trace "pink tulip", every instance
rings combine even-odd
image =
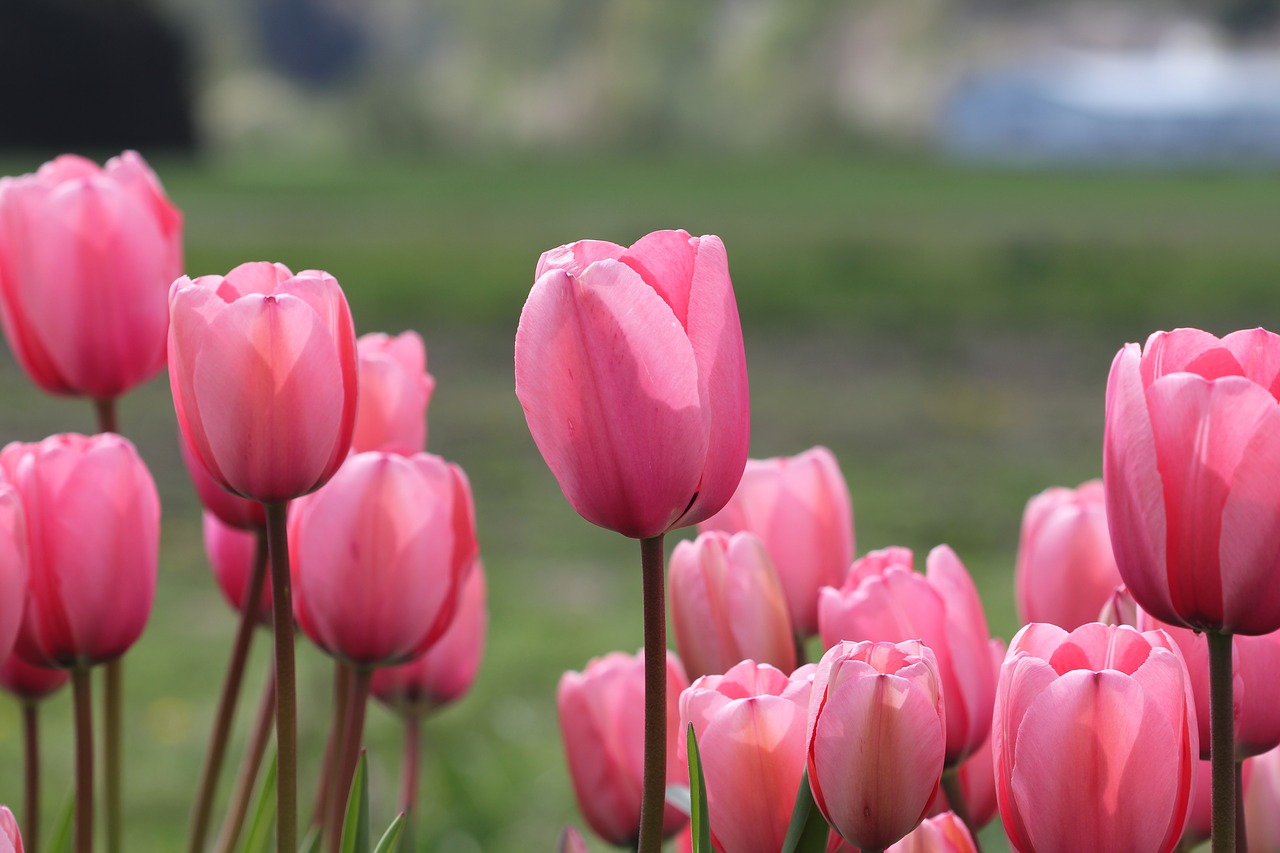
[[[439,640],[421,656],[402,665],[376,669],[372,678],[372,694],[384,703],[405,713],[420,715],[440,709],[462,698],[473,684],[483,654],[488,620],[485,573],[482,565],[477,558],[464,581],[453,620]]]
[[[1151,335],[1144,350],[1130,343],[1117,354],[1108,379],[1104,455],[1107,513],[1118,567],[1136,602],[1163,622],[1230,633],[1263,634],[1280,629],[1280,405],[1275,397],[1280,385],[1280,337],[1260,329],[1236,332],[1221,340],[1193,328]]]
[[[993,760],[992,738],[988,737],[980,747],[961,763],[955,771],[965,806],[969,825],[976,831],[990,823],[998,815],[998,808]],[[1006,644],[1002,640],[993,639],[990,644],[993,672],[998,675],[1007,650]],[[930,813],[934,815],[952,810],[953,806],[941,789]]]
[[[150,613],[155,591],[159,541],[160,506],[154,480],[130,441],[108,432],[90,437],[72,434],[55,435],[35,444],[10,443],[0,453],[0,467],[21,497],[27,520],[30,573],[27,605],[17,645],[17,652],[30,662],[69,668],[108,661],[121,656],[140,635]]]
[[[570,504],[588,521],[634,538],[649,538],[712,516],[730,499],[743,472],[749,440],[749,405],[745,359],[738,315],[723,245],[717,236],[693,238],[681,230],[649,233],[629,249],[611,243],[583,241],[548,251],[538,261],[535,284],[522,312],[515,343],[515,385],[531,434]]]
[[[230,492],[213,478],[195,456],[185,437],[180,434],[179,445],[185,466],[194,488],[203,506],[224,524],[242,530],[257,531],[266,529],[265,505],[255,500],[250,500]]]
[[[360,389],[352,446],[354,453],[380,450],[408,455],[425,451],[427,435],[426,413],[436,381],[427,371],[425,344],[417,333],[409,331],[393,337],[380,333],[367,334],[357,339]]]
[[[722,675],[699,677],[680,697],[680,732],[693,724],[704,771],[711,836],[717,849],[739,853],[775,853],[782,847],[805,766],[805,728],[815,666],[804,666],[790,677],[771,666],[745,659]],[[687,761],[682,737],[678,761]]]
[[[7,806],[0,806],[0,853],[24,853],[24,846],[17,820]]]
[[[989,735],[996,680],[990,661],[990,637],[978,592],[966,570],[949,546],[938,546],[928,554],[926,575],[913,572],[913,554],[909,548],[892,548],[871,552],[854,563],[842,588],[823,588],[819,601],[819,624],[823,645],[830,648],[842,640],[899,642],[918,638],[934,652],[947,701],[947,764],[954,767],[983,744]]]
[[[1097,619],[1099,611],[1115,586],[1121,583],[1107,528],[1102,481],[1094,479],[1075,489],[1051,488],[1034,497],[1028,504],[1023,516],[1017,563],[1016,582],[1019,617],[1022,622],[1049,622],[1069,630]]]
[[[946,725],[942,686],[933,652],[916,640],[902,643],[841,642],[829,649],[820,661],[814,679],[807,720],[807,771],[815,802],[828,821],[845,839],[864,850],[881,851],[911,831],[924,817],[938,790],[945,755]]]
[[[373,451],[350,457],[325,489],[293,504],[289,525],[289,543],[294,589],[294,611],[298,624],[315,644],[330,654],[354,664],[369,666],[402,663],[423,653],[440,638],[454,616],[462,580],[478,554],[470,487],[461,469],[425,452],[408,456]]]
[[[182,216],[166,196],[156,176],[136,152],[127,151],[101,167],[79,156],[63,155],[43,165],[35,174],[0,179],[0,320],[15,356],[32,380],[47,392],[111,399],[155,375],[164,367],[168,316],[165,294],[182,269]]]
[[[170,293],[169,373],[179,425],[194,454],[213,479],[239,495],[266,503],[282,502],[316,490],[332,476],[347,455],[355,420],[357,367],[354,330],[346,300],[336,280],[325,272],[305,271],[295,275],[281,264],[247,263],[222,276],[177,279]]]
[[[251,532],[226,525],[213,512],[206,510],[203,514],[203,537],[206,555],[223,596],[237,613],[241,612],[249,592],[249,585],[255,562],[259,559],[260,533]],[[270,580],[264,570],[256,621],[265,626],[272,624],[272,594]]]
[[[1280,748],[1246,760],[1245,767],[1251,772],[1244,798],[1244,807],[1248,849],[1254,853],[1273,853],[1280,850]]]
[[[67,670],[29,664],[15,653],[8,656],[0,666],[0,687],[23,702],[36,702],[52,694],[65,685],[70,678],[70,674]]]
[[[558,853],[587,853],[587,848],[579,832],[574,827],[568,826],[562,832],[557,847]]]
[[[571,779],[579,807],[590,828],[610,844],[634,846],[638,837],[642,786],[644,694],[643,651],[634,656],[615,651],[603,657],[592,659],[582,673],[567,671],[560,680],[557,696],[559,719]],[[676,750],[679,719],[679,697],[689,683],[677,658],[669,652],[667,658],[667,785],[688,785],[687,767],[677,760]],[[688,818],[669,804],[664,811],[663,834],[669,837],[682,829]]]
[[[761,539],[773,560],[786,595],[793,626],[801,637],[810,637],[818,632],[817,603],[820,589],[825,586],[839,587],[855,554],[852,506],[848,488],[834,455],[825,447],[815,447],[795,456],[747,461],[739,487],[723,510],[699,525],[700,530],[750,531]]]
[[[1041,853],[1089,850],[1097,853],[1168,852],[1176,847],[1185,822],[1199,750],[1194,708],[1184,665],[1175,645],[1162,631],[1141,633],[1129,627],[1087,624],[1070,633],[1046,623],[1032,623],[1015,635],[1000,675],[993,726],[993,747],[1000,814],[1014,850]]]
[[[691,677],[726,672],[738,662],[748,659],[774,665],[788,672],[795,668],[795,646],[784,597],[772,564],[760,541],[750,533],[727,534],[716,530],[699,535],[696,540],[679,542],[672,553],[669,571],[669,597],[677,648]]]
[[[919,826],[901,840],[890,847],[885,853],[978,853],[974,840],[967,827],[954,813],[948,811],[936,816],[925,819]]]
[[[13,650],[23,618],[29,577],[28,533],[26,519],[20,496],[14,487],[0,480],[0,660],[7,658]]]

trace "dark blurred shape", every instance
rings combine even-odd
[[[1280,0],[1227,0],[1217,16],[1224,29],[1237,38],[1246,39],[1274,26],[1280,18]]]
[[[124,149],[192,151],[196,145],[189,80],[189,49],[182,35],[145,3],[123,0],[99,3],[92,0],[5,0],[0,3],[0,78],[6,81],[0,136],[0,148],[115,152]]]
[[[318,89],[332,87],[348,79],[361,64],[367,52],[368,38],[362,27],[357,8],[334,0],[260,0],[257,8],[264,62],[275,70],[298,83]]]

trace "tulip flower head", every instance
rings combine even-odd
[[[282,264],[250,263],[235,268],[225,276],[183,277],[174,282],[170,294],[169,373],[179,425],[195,457],[215,481],[239,495],[265,503],[283,502],[310,492],[325,484],[347,456],[355,421],[357,373],[355,333],[346,300],[335,278],[317,270],[294,274]]]
[[[70,674],[68,670],[30,664],[14,652],[0,664],[0,688],[24,702],[36,702],[54,693],[69,681]]]
[[[1249,759],[1245,763],[1245,769],[1250,775],[1244,797],[1245,822],[1248,846],[1251,851],[1271,851],[1280,850],[1280,748]]]
[[[1192,328],[1152,334],[1144,348],[1129,343],[1117,354],[1108,377],[1104,442],[1104,478],[1110,534],[1121,576],[1141,608],[1162,621],[1195,629],[1259,635],[1280,629],[1280,384],[1280,337],[1261,329],[1236,332],[1222,339]]]
[[[23,842],[16,818],[7,806],[0,806],[0,853],[23,853],[24,849]]]
[[[16,489],[0,479],[0,660],[8,658],[13,649],[24,614],[24,607],[28,594],[29,564],[27,523],[20,496]]]
[[[573,509],[590,522],[634,538],[648,538],[710,517],[730,499],[743,472],[749,440],[749,406],[745,359],[737,309],[723,245],[717,236],[692,237],[682,231],[660,231],[648,235],[629,248],[600,241],[583,241],[548,251],[538,261],[535,283],[522,312],[515,342],[515,386],[533,438]]]
[[[410,331],[393,337],[382,333],[365,334],[357,340],[360,390],[351,450],[355,453],[380,450],[408,455],[425,451],[427,436],[426,413],[436,382],[428,372],[425,345],[417,333]]]
[[[255,562],[260,558],[261,539],[266,533],[242,530],[223,523],[216,514],[208,510],[203,513],[203,538],[206,555],[220,590],[227,601],[237,613],[241,612],[250,591],[249,586]],[[270,626],[272,619],[272,593],[270,580],[264,571],[256,619],[262,626]]]
[[[169,318],[165,294],[182,269],[182,216],[166,196],[156,176],[136,152],[127,151],[100,167],[85,158],[66,154],[44,164],[35,174],[0,179],[0,319],[14,355],[32,380],[47,392],[110,400],[153,376],[164,367]]]

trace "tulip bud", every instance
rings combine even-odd
[[[242,612],[246,598],[250,595],[249,584],[256,561],[266,558],[261,552],[265,531],[251,532],[224,524],[214,512],[206,510],[203,514],[203,539],[207,558],[222,594],[236,612]],[[256,620],[262,625],[270,626],[272,622],[272,592],[269,578],[264,570]]]
[[[17,820],[7,806],[0,806],[0,853],[24,853],[24,846]]]
[[[393,337],[380,333],[366,334],[357,340],[359,363],[359,397],[351,449],[353,453],[379,450],[407,455],[425,451],[427,432],[426,413],[436,382],[427,371],[425,346],[419,334],[409,331]]]
[[[8,656],[0,666],[0,687],[23,702],[36,702],[55,692],[69,681],[71,675],[67,670],[29,664],[15,653]]]

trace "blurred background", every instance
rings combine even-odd
[[[753,397],[753,456],[789,455],[822,443],[839,457],[853,494],[858,550],[950,543],[980,582],[993,634],[1014,633],[1012,574],[1021,510],[1035,492],[1100,476],[1103,387],[1115,351],[1155,330],[1191,324],[1218,333],[1277,322],[1280,261],[1280,0],[1057,2],[1029,0],[608,0],[361,0],[113,0],[9,0],[0,6],[0,71],[9,82],[0,136],[2,174],[24,173],[64,150],[105,158],[128,146],[146,155],[186,216],[187,271],[198,276],[262,258],[335,273],[349,295],[359,331],[421,331],[438,385],[429,415],[429,449],[463,465],[474,484],[492,610],[487,656],[472,695],[427,723],[418,849],[453,852],[550,850],[561,827],[577,818],[559,741],[553,696],[560,672],[641,642],[637,546],[580,520],[565,503],[529,437],[512,389],[512,337],[540,252],[586,236],[628,244],[658,227],[723,237],[742,312]],[[234,625],[203,562],[197,505],[180,464],[168,384],[163,377],[121,401],[121,426],[157,473],[165,508],[161,583],[152,624],[127,661],[127,848],[179,850]],[[89,403],[42,397],[5,354],[0,355],[0,441],[94,428]],[[304,804],[328,723],[329,664],[300,647]],[[391,714],[371,712],[368,732],[376,824],[390,820],[399,769],[398,727]],[[48,702],[46,812],[57,811],[70,788],[69,698]],[[20,727],[16,705],[0,704],[0,801],[19,801]],[[260,637],[237,732],[243,735],[268,646]],[[988,850],[1001,850],[998,829],[985,834]]]

